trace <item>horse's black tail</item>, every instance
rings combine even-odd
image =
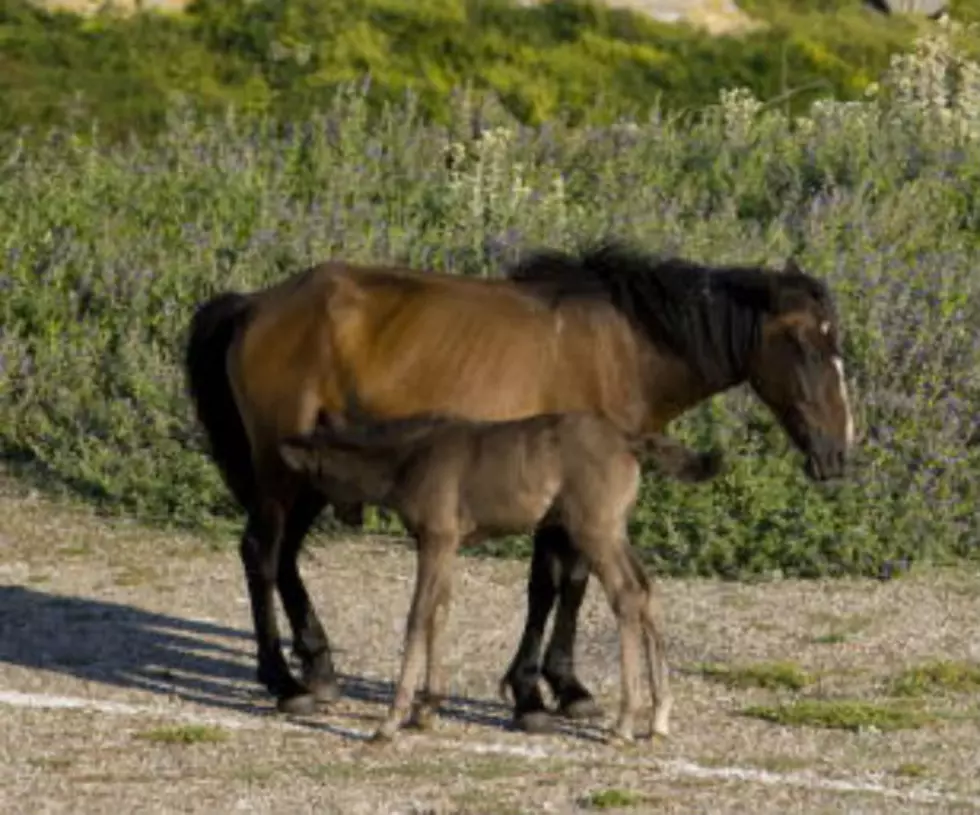
[[[654,433],[643,437],[633,442],[634,451],[647,463],[653,463],[659,471],[670,477],[687,482],[701,482],[710,480],[720,473],[723,467],[723,454],[717,450],[702,453],[691,450],[681,443],[661,434]]]
[[[253,502],[255,480],[248,438],[231,387],[226,366],[227,352],[237,329],[248,316],[249,297],[238,293],[226,292],[212,298],[197,309],[191,320],[184,362],[188,380],[189,391],[197,416],[205,431],[210,447],[210,453],[226,485],[242,508],[248,511]]]

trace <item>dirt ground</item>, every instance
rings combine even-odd
[[[895,730],[875,726],[848,730],[772,723],[740,713],[746,707],[809,699],[883,700],[888,682],[904,669],[936,660],[980,661],[980,573],[926,571],[890,581],[775,582],[753,585],[661,580],[675,697],[671,739],[617,749],[600,742],[601,722],[569,726],[557,735],[531,736],[510,729],[509,708],[496,697],[496,684],[515,647],[524,615],[525,563],[464,559],[458,570],[447,658],[455,699],[432,733],[405,731],[394,744],[381,748],[365,743],[390,697],[413,579],[413,553],[397,540],[314,541],[302,567],[344,674],[345,698],[334,707],[302,720],[280,718],[253,679],[253,648],[246,592],[233,540],[214,542],[146,530],[25,495],[0,478],[0,811],[5,813],[200,812],[472,813],[630,811],[729,813],[980,811],[980,691],[933,690],[914,703],[938,715],[921,726]],[[593,581],[582,617],[579,652],[582,676],[598,693],[610,721],[618,699],[618,643],[611,615]],[[774,661],[798,666],[817,678],[803,689],[730,686],[705,675],[699,665],[755,666]]]

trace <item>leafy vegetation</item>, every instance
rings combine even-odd
[[[896,677],[891,684],[891,692],[897,695],[913,697],[939,692],[964,693],[975,693],[980,691],[980,664],[972,662],[936,661],[909,668]]]
[[[205,743],[219,743],[228,739],[228,732],[220,727],[207,725],[167,725],[139,732],[137,738],[156,743],[172,745],[187,745]]]
[[[612,234],[655,250],[713,262],[781,263],[792,253],[838,293],[861,443],[850,478],[834,488],[808,482],[784,433],[746,388],[725,394],[677,421],[673,432],[699,448],[716,443],[731,455],[725,477],[697,489],[651,478],[644,485],[631,533],[659,574],[875,574],[888,559],[935,560],[977,554],[980,459],[972,437],[980,388],[980,296],[977,187],[980,170],[980,68],[955,49],[957,33],[920,42],[881,78],[879,92],[855,102],[818,101],[797,117],[737,90],[689,119],[664,117],[575,128],[557,121],[527,127],[493,99],[456,99],[441,125],[412,105],[376,110],[362,85],[348,86],[322,110],[289,122],[233,115],[206,118],[186,108],[167,113],[154,142],[122,144],[86,131],[60,130],[43,139],[6,135],[0,145],[0,453],[8,469],[54,489],[151,522],[199,527],[241,519],[202,448],[179,367],[187,324],[194,306],[218,290],[262,286],[327,257],[406,263],[464,274],[494,274],[532,246],[567,247]],[[499,545],[498,555],[527,551],[523,537]],[[123,25],[100,20],[83,24],[60,18],[56,28]]]
[[[583,808],[589,810],[624,809],[638,807],[649,802],[648,796],[629,790],[617,788],[607,788],[594,791],[581,799],[578,804]]]
[[[761,719],[785,726],[796,727],[802,726],[857,731],[873,729],[884,732],[906,729],[917,729],[937,721],[937,717],[929,712],[906,706],[850,700],[801,699],[785,705],[769,706],[764,705],[750,706],[743,710],[744,715]]]
[[[711,663],[700,666],[699,673],[705,678],[722,683],[732,688],[755,688],[801,690],[813,682],[813,677],[794,662],[765,662],[738,666]]]
[[[830,15],[823,5],[751,1],[747,9],[767,23],[756,31],[736,36],[710,37],[691,27],[660,23],[636,13],[582,0],[555,0],[529,5],[507,0],[229,0],[196,0],[180,16],[141,12],[125,17],[103,12],[86,19],[66,12],[47,12],[24,0],[0,0],[0,127],[69,125],[83,131],[94,120],[105,137],[125,140],[132,129],[147,138],[167,127],[167,114],[177,102],[198,111],[221,113],[231,104],[241,113],[264,113],[284,122],[305,118],[326,106],[341,87],[370,76],[365,95],[372,109],[410,97],[425,118],[445,123],[453,118],[453,91],[464,87],[498,96],[509,113],[524,123],[537,124],[558,118],[602,124],[621,116],[644,115],[652,109],[693,110],[716,101],[721,88],[747,87],[758,98],[801,111],[819,95],[854,100],[887,67],[890,55],[909,46],[916,33],[935,26],[927,21],[882,16],[848,1]]]

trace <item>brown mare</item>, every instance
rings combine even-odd
[[[543,414],[505,422],[478,422],[438,416],[376,421],[367,419],[345,427],[337,417],[324,414],[314,433],[285,440],[279,447],[286,464],[328,494],[395,510],[417,545],[417,571],[398,686],[386,718],[375,733],[375,740],[391,740],[410,709],[424,659],[426,683],[414,717],[421,727],[428,727],[446,693],[446,679],[441,663],[445,626],[451,599],[455,556],[460,545],[476,546],[495,535],[531,531],[540,525],[560,525],[568,532],[570,543],[600,581],[620,628],[621,713],[610,737],[617,742],[632,741],[639,699],[641,643],[645,654],[652,701],[652,734],[668,735],[671,703],[663,638],[653,607],[652,587],[628,540],[628,517],[639,491],[640,474],[637,454],[668,475],[686,481],[707,481],[719,471],[719,453],[699,455],[660,434],[628,440],[612,422],[592,413]]]
[[[278,445],[285,438],[311,432],[320,411],[341,412],[344,393],[357,393],[366,412],[380,419],[434,412],[481,420],[506,420],[553,412],[595,412],[628,433],[655,432],[704,399],[747,381],[804,454],[806,474],[818,480],[842,476],[853,433],[833,300],[825,284],[788,262],[783,270],[746,267],[711,268],[682,260],[658,260],[614,244],[575,255],[552,252],[531,255],[502,279],[479,279],[399,268],[366,267],[330,261],[251,294],[223,293],[199,307],[192,320],[186,358],[191,394],[217,466],[248,517],[241,544],[258,650],[258,678],[279,700],[279,709],[301,711],[339,694],[328,638],[307,594],[297,566],[297,554],[310,525],[329,502],[345,520],[357,518],[361,509],[324,496],[284,466]],[[574,672],[574,640],[589,571],[560,524],[538,527],[534,536],[525,631],[505,678],[512,691],[517,725],[529,730],[546,729],[552,721],[537,683],[543,675],[565,716],[595,715],[599,708]],[[278,587],[303,669],[303,683],[291,674],[281,649],[273,602]],[[541,665],[545,625],[557,602],[555,625]]]

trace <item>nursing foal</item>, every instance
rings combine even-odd
[[[612,740],[632,741],[640,681],[639,648],[644,645],[653,705],[653,733],[667,735],[671,702],[662,634],[652,607],[652,587],[627,538],[627,519],[637,497],[640,475],[639,458],[672,477],[691,482],[708,480],[720,470],[720,452],[698,454],[660,434],[628,439],[610,421],[591,413],[549,414],[505,422],[480,422],[434,415],[375,422],[360,415],[354,425],[321,411],[318,425],[310,435],[288,437],[278,448],[287,466],[341,500],[369,503],[395,510],[417,543],[417,577],[408,622],[399,684],[389,712],[373,738],[391,740],[409,711],[425,653],[425,686],[414,717],[420,726],[427,727],[447,689],[441,665],[442,639],[451,594],[453,565],[459,545],[475,545],[491,536],[533,531],[541,523],[560,522],[601,583],[619,625],[621,661],[621,704]]]

